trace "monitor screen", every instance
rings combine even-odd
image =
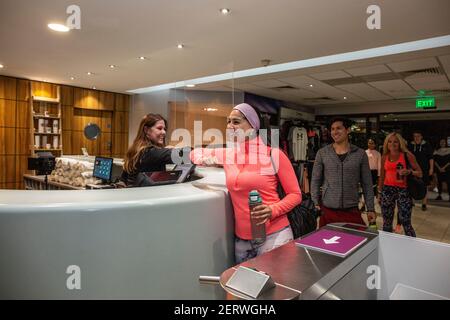
[[[177,170],[175,171],[166,171],[146,172],[145,175],[155,184],[167,184],[176,183],[182,172],[181,170]]]
[[[95,160],[93,172],[93,176],[99,179],[109,181],[111,178],[113,162],[113,158],[97,157],[96,156]]]

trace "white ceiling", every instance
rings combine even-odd
[[[353,0],[282,0],[272,1],[250,0],[156,0],[152,1],[134,0],[38,0],[0,0],[0,63],[5,65],[0,74],[86,87],[95,85],[97,89],[120,92],[133,89],[234,71],[260,67],[262,59],[269,59],[275,64],[389,45],[450,34],[450,0],[397,0],[393,1]],[[414,96],[419,89],[440,91],[449,89],[450,51],[449,47],[422,52],[303,70],[299,72],[288,72],[200,86],[195,89],[227,91],[232,88],[307,105],[317,105],[374,101]],[[68,5],[77,3],[81,9],[81,29],[64,34],[55,33],[47,28],[47,23],[57,20],[64,22],[67,16],[65,12]],[[367,7],[377,3],[381,8],[381,30],[370,30],[366,27]],[[442,74],[413,74],[406,76],[403,72],[437,67]],[[230,16],[222,16],[218,10],[224,6],[232,9]],[[176,49],[176,43],[185,43],[185,49]],[[272,89],[288,85],[297,89]],[[116,70],[109,69],[108,64],[117,64]],[[137,60],[138,56],[147,56],[148,60]],[[376,82],[373,75],[382,75]],[[92,76],[85,75],[87,71],[94,72]]]

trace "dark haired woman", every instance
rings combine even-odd
[[[126,153],[121,180],[129,186],[135,186],[137,177],[139,172],[161,171],[165,171],[165,164],[174,164],[174,160],[171,155],[178,152],[178,156],[182,156],[182,149],[173,149],[173,147],[165,147],[165,141],[167,122],[161,115],[149,113],[141,121],[135,138],[131,146]]]

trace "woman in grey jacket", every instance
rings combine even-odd
[[[365,225],[365,223],[358,208],[359,200],[359,195],[358,190],[360,185],[362,186],[366,203],[369,222],[375,221],[374,202],[374,195],[371,174],[367,155],[364,150],[349,143],[350,123],[348,119],[339,117],[332,120],[331,125],[331,133],[334,143],[326,146],[319,150],[316,156],[312,174],[311,189],[312,198],[317,208],[321,208],[322,214],[319,223],[319,228],[329,223],[340,222],[355,223]]]

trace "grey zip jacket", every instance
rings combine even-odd
[[[354,145],[350,145],[350,151],[342,163],[331,144],[320,149],[317,153],[312,173],[311,186],[311,194],[313,202],[317,205],[322,204],[326,207],[333,209],[348,209],[358,207],[359,201],[358,187],[361,183],[363,189],[365,202],[368,211],[374,211],[374,196],[372,179],[366,152],[362,149]],[[319,191],[322,186],[322,192]]]

